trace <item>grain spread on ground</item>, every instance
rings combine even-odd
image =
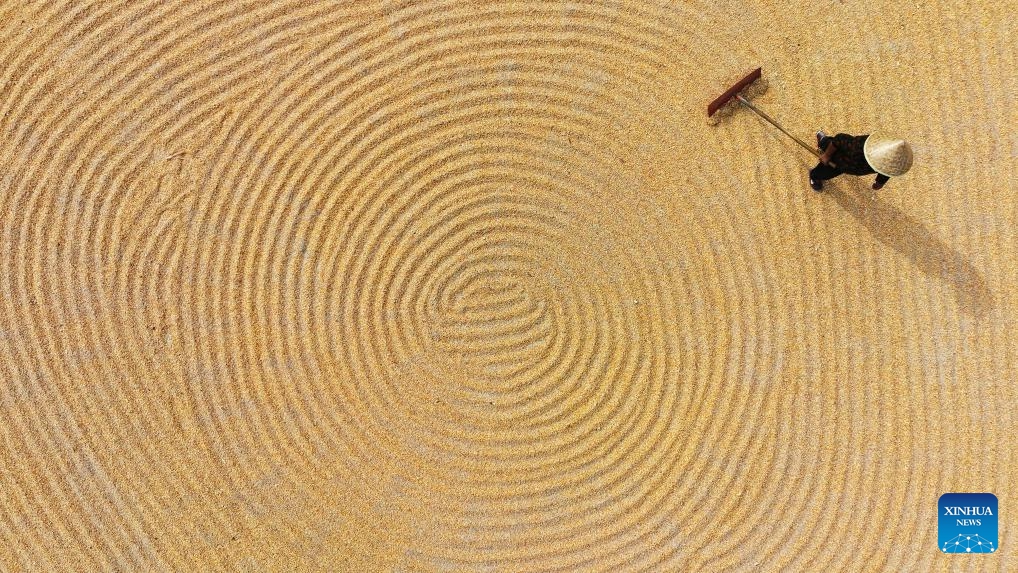
[[[1001,547],[1014,540],[1018,371],[1016,60],[1015,2],[374,2],[240,1],[10,2],[0,11],[0,571],[925,571],[1018,569],[1013,550],[969,561],[937,552],[937,498],[946,491],[995,492],[1001,500]],[[815,132],[884,133],[912,142],[916,165],[875,194],[868,179],[838,177],[817,195],[806,179],[816,159],[744,108],[708,123],[705,104],[758,65],[770,86],[753,101],[807,142]]]

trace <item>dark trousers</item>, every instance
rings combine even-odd
[[[809,172],[810,179],[816,181],[822,181],[834,178],[844,173],[844,172],[837,168],[825,164],[821,162]]]

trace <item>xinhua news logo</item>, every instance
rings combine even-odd
[[[939,549],[944,553],[996,553],[998,546],[998,501],[996,495],[989,493],[944,493],[939,500],[938,537]]]

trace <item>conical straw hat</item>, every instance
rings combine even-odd
[[[866,139],[863,150],[865,158],[871,167],[878,173],[888,176],[898,176],[907,172],[911,167],[913,160],[913,154],[910,145],[904,140],[887,138],[879,134],[872,134]]]

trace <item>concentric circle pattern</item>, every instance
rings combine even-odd
[[[1015,152],[1016,33],[1007,3],[908,6],[878,2],[820,5],[636,2],[357,2],[144,0],[116,2],[5,2],[0,11],[0,571],[798,571],[1011,570],[1012,510],[1001,516],[1001,552],[969,562],[936,551],[936,499],[946,491],[991,491],[1006,505],[1018,477],[1011,447],[1016,430]],[[841,178],[816,195],[805,184],[810,158],[757,118],[737,109],[712,124],[704,115],[706,103],[758,64],[770,87],[755,99],[807,140],[815,130],[889,133],[912,141],[916,167],[874,197],[865,181]]]

